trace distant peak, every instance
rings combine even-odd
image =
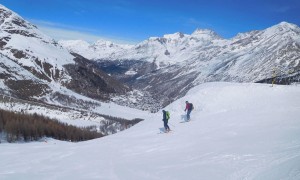
[[[60,40],[58,43],[64,46],[79,45],[83,45],[87,46],[91,45],[87,42],[83,40]]]
[[[86,41],[79,39],[77,40],[59,40],[62,42],[67,42],[80,43],[88,43]]]
[[[297,25],[283,21],[284,22],[279,23],[277,26],[288,28],[292,29],[299,28]]]
[[[281,22],[278,24],[271,27],[272,28],[278,28],[291,29],[295,29],[299,28],[297,25],[283,21],[284,22]]]
[[[203,37],[210,38],[208,37],[212,38],[219,39],[222,38],[215,32],[211,30],[207,29],[201,29],[197,28],[192,34],[192,36],[201,37],[205,38]]]
[[[184,34],[180,32],[177,32],[173,34],[167,34],[163,36],[164,38],[169,39],[177,39],[185,37],[185,35]]]
[[[283,26],[287,26],[294,25],[285,21],[283,21],[278,24],[278,25]]]
[[[281,34],[281,35],[291,32],[297,32],[297,34],[299,34],[300,33],[300,29],[297,25],[290,23],[286,22],[282,22],[280,23],[275,25],[271,27],[264,30],[264,33],[268,35],[277,34]],[[298,36],[299,36],[299,35],[295,35]],[[292,35],[291,33],[290,35]]]
[[[134,45],[122,44],[116,43],[108,40],[100,39],[98,40],[91,46],[96,47],[109,48],[113,48],[126,49],[134,47],[132,46]]]
[[[207,29],[202,29],[198,28],[191,34],[195,34],[193,35],[198,34],[215,34],[215,32],[211,30]]]
[[[98,45],[105,45],[103,44],[108,45],[115,44],[113,42],[101,39],[98,40],[93,44]]]

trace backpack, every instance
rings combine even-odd
[[[167,110],[166,112],[166,119],[169,120],[170,118],[170,114]]]
[[[191,103],[189,103],[189,110],[193,110],[194,108],[193,104]]]

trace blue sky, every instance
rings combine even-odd
[[[280,22],[285,21],[300,25],[300,0],[206,0],[208,1],[200,0],[0,0],[1,4],[14,11],[27,20],[38,26],[42,31],[56,39],[82,39],[91,42],[101,38],[118,42],[124,42],[134,44],[153,36],[160,36],[177,32],[181,32],[190,34],[197,28],[209,29],[213,30],[221,36],[225,38],[230,38],[241,32],[264,29]]]

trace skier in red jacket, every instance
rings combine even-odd
[[[186,106],[185,111],[187,111],[187,121],[191,120],[190,119],[190,114],[193,109],[193,104],[188,102],[187,100],[186,102]]]

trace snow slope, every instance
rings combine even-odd
[[[128,179],[132,180],[159,179],[169,180],[180,179],[235,179],[261,179],[265,180],[284,179],[300,179],[300,86],[280,86],[270,87],[270,85],[255,84],[207,83],[191,89],[185,97],[177,100],[164,109],[171,111],[170,127],[174,130],[168,134],[159,134],[163,124],[161,120],[162,113],[150,114],[146,120],[127,130],[107,137],[80,143],[70,143],[51,140],[47,143],[43,142],[20,144],[0,144],[0,179],[103,179],[107,180]],[[191,115],[193,121],[184,123],[184,103],[187,99],[194,104],[195,108]]]

